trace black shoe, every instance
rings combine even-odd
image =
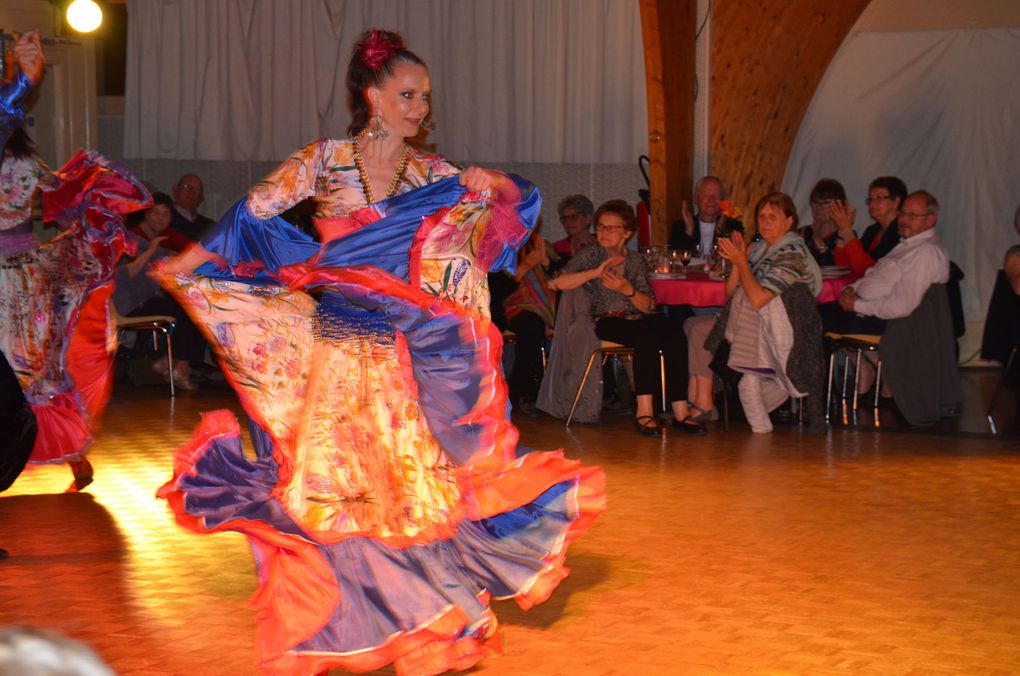
[[[6,549],[0,548],[0,561],[9,557],[9,553]]]
[[[707,433],[707,431],[705,427],[693,421],[689,415],[681,420],[674,419],[671,424],[673,428],[685,433],[695,435],[703,435]]]
[[[654,416],[639,416],[634,419],[634,424],[640,433],[647,436],[659,436],[663,430]]]

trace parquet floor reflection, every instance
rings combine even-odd
[[[541,449],[564,447],[568,455],[605,467],[609,480],[609,510],[591,532],[570,550],[571,575],[549,602],[525,613],[510,603],[498,603],[506,654],[483,663],[473,673],[498,675],[563,674],[1020,674],[1020,447],[994,440],[839,429],[820,439],[785,427],[768,436],[753,435],[740,425],[699,438],[671,435],[660,440],[637,436],[626,417],[565,430],[558,420],[521,420],[523,442]],[[0,562],[0,623],[48,627],[89,643],[121,674],[255,674],[254,617],[246,602],[255,585],[253,562],[244,538],[234,535],[197,536],[178,527],[154,491],[169,478],[172,449],[188,437],[200,411],[236,404],[226,391],[179,396],[172,406],[162,389],[118,387],[91,454],[97,482],[82,495],[63,494],[71,475],[65,466],[31,468],[0,500],[0,545],[11,551],[11,559]]]

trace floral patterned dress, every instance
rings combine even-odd
[[[454,176],[458,169],[440,157],[413,153],[398,196],[367,206],[348,140],[321,140],[298,151],[255,187],[202,244],[221,259],[189,273],[161,277],[212,343],[250,418],[256,463],[242,455],[238,425],[228,411],[206,414],[191,443],[178,451],[174,479],[161,489],[182,523],[201,532],[236,529],[250,537],[259,567],[259,642],[264,668],[275,673],[313,673],[337,666],[362,672],[394,663],[399,673],[429,673],[466,668],[500,649],[489,597],[513,598],[525,608],[544,600],[566,573],[563,562],[567,544],[586,530],[604,506],[604,475],[556,453],[531,452],[517,446],[518,433],[507,419],[506,387],[498,368],[502,338],[488,316],[487,272],[508,265],[533,226],[541,200],[532,185],[514,178],[520,198],[510,201],[464,191]],[[275,216],[310,196],[317,200],[316,224],[325,242],[321,245]]]
[[[122,169],[95,154],[79,153],[60,171],[52,175],[38,157],[5,155],[0,170],[0,318],[0,347],[10,363],[39,423],[30,462],[48,463],[79,459],[89,449],[91,420],[100,412],[109,394],[111,361],[115,346],[113,327],[106,305],[112,289],[112,275],[117,259],[126,246],[121,216],[148,203],[148,192]],[[39,245],[32,234],[32,210],[40,187],[45,188],[44,219],[56,221],[68,229],[49,243]]]

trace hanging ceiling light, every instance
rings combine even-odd
[[[87,33],[95,30],[101,25],[103,18],[102,11],[98,4],[93,0],[73,0],[68,6],[66,10],[66,18],[69,25],[75,30],[82,33]]]

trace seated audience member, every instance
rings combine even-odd
[[[688,317],[683,323],[689,349],[688,367],[689,371],[688,389],[689,405],[692,410],[692,420],[699,423],[714,422],[719,419],[719,414],[714,402],[714,374],[711,368],[713,355],[703,347],[715,323],[717,315],[706,314]]]
[[[1020,295],[1020,244],[1015,244],[1007,250],[1003,266],[1003,270],[1008,281],[1015,294]],[[1019,236],[1020,234],[1020,207],[1018,207],[1014,217],[1014,226]]]
[[[589,246],[573,257],[560,275],[549,282],[552,289],[567,290],[583,286],[591,298],[591,311],[595,319],[595,331],[599,338],[632,347],[637,410],[635,424],[641,434],[656,435],[662,431],[654,411],[654,394],[661,391],[659,351],[664,355],[667,398],[671,404],[674,417],[673,427],[686,433],[704,434],[705,428],[690,420],[686,401],[688,376],[686,340],[683,329],[660,314],[653,314],[656,308],[650,285],[648,265],[644,256],[625,247],[635,230],[635,215],[632,207],[623,200],[612,200],[601,205],[595,214],[597,246]]]
[[[529,416],[536,415],[535,401],[542,378],[542,347],[551,336],[555,322],[556,295],[548,286],[548,269],[556,254],[540,235],[534,233],[518,252],[517,270],[513,277],[514,288],[503,302],[503,313],[509,329],[515,333],[514,362],[508,380],[509,393],[514,409]]]
[[[923,190],[909,194],[898,217],[899,243],[866,272],[863,278],[845,288],[839,297],[838,308],[823,308],[823,325],[825,330],[843,334],[882,334],[879,355],[883,362],[887,382],[902,413],[913,424],[927,424],[939,418],[939,410],[952,408],[959,403],[959,383],[956,371],[955,342],[948,298],[944,286],[950,279],[950,264],[947,252],[934,228],[938,219],[939,204],[934,196]],[[926,309],[926,317],[918,317],[905,344],[897,338],[910,332],[905,328],[915,322],[906,323],[919,308]],[[911,398],[923,394],[928,399],[916,414],[912,409]],[[906,380],[898,374],[912,363],[919,365]],[[898,321],[895,341],[888,339],[892,320]]]
[[[837,204],[846,210],[846,195],[843,186],[834,179],[823,178],[816,183],[810,194],[810,205],[813,223],[802,227],[800,231],[812,255],[820,266],[835,266],[835,251],[838,235],[838,225],[833,217],[833,211]]]
[[[668,243],[670,248],[695,251],[700,244],[702,255],[708,256],[712,251],[712,247],[721,234],[724,238],[734,232],[744,233],[744,226],[739,220],[727,217],[724,208],[727,197],[725,187],[721,180],[714,176],[705,176],[696,183],[694,194],[694,202],[697,212],[692,214],[688,203],[684,201],[682,207],[682,219],[673,223]]]
[[[215,224],[213,220],[201,214],[198,210],[204,199],[204,188],[202,180],[195,174],[184,174],[172,188],[174,206],[172,228],[194,241],[200,240],[209,228]]]
[[[932,284],[945,284],[949,279],[949,258],[941,240],[934,230],[937,221],[939,205],[935,198],[925,191],[918,191],[908,196],[897,221],[900,242],[865,273],[864,277],[846,287],[838,299],[839,311],[828,312],[823,318],[825,330],[843,334],[882,334],[887,320],[908,316],[919,305],[924,294]]]
[[[557,270],[568,262],[570,258],[586,247],[595,243],[595,238],[591,232],[593,220],[594,206],[589,198],[581,194],[569,195],[561,200],[557,208],[560,222],[568,236],[553,243],[553,248],[559,259],[553,267],[553,271]]]
[[[129,230],[149,243],[158,237],[163,237],[160,247],[180,253],[194,242],[171,227],[173,208],[173,201],[167,194],[158,192],[153,194],[153,205],[160,205],[165,208],[155,209],[151,208],[143,212],[141,221]]]
[[[998,271],[986,318],[981,350],[981,358],[1007,364],[1011,352],[1020,342],[1020,243],[1007,248],[1002,270]],[[1006,376],[1006,383],[1013,389],[1020,389],[1020,364],[1015,357],[1014,362]],[[1020,206],[1014,215],[1014,226],[1020,235]]]
[[[177,319],[172,337],[173,345],[175,387],[185,390],[197,389],[191,378],[191,363],[201,364],[205,358],[206,343],[183,309],[175,301],[165,294],[157,282],[148,274],[155,262],[173,254],[171,250],[162,247],[166,236],[158,235],[150,241],[138,236],[139,253],[131,260],[122,260],[116,272],[113,302],[118,313],[124,316],[170,315]],[[146,213],[144,222],[168,222],[170,218],[170,205],[158,200],[148,211],[156,214]],[[167,377],[165,360],[157,359],[153,364],[153,369]]]
[[[689,319],[691,361],[699,376],[711,378],[708,364],[716,347],[723,337],[730,342],[728,367],[742,374],[738,388],[741,404],[748,422],[755,433],[771,433],[772,425],[768,414],[791,396],[811,395],[809,401],[822,398],[822,361],[819,322],[813,299],[822,289],[821,273],[802,236],[796,232],[797,214],[792,199],[783,193],[769,193],[755,206],[755,218],[762,239],[749,245],[739,232],[719,241],[720,255],[733,264],[733,270],[726,282],[727,308],[718,319],[706,315]],[[809,420],[816,429],[824,418],[820,405]]]
[[[862,274],[895,247],[901,241],[896,221],[907,195],[907,187],[901,179],[891,176],[883,176],[872,181],[866,201],[869,216],[874,220],[859,240],[853,228],[856,212],[844,203],[831,205],[831,213],[838,226],[838,231],[834,256],[835,264],[848,267],[856,274]]]

